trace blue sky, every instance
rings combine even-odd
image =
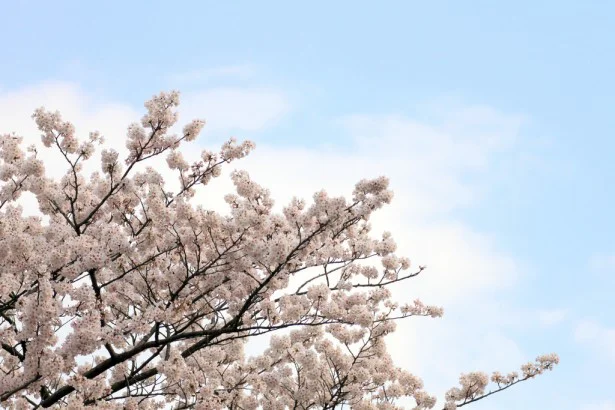
[[[615,52],[614,3],[559,1],[310,2],[302,6],[294,2],[136,2],[19,1],[3,4],[0,31],[0,118],[1,132],[28,130],[30,103],[62,109],[63,103],[88,125],[102,119],[118,122],[107,127],[122,129],[141,113],[143,101],[159,90],[177,88],[184,93],[186,103],[180,110],[209,120],[203,144],[215,144],[230,134],[256,141],[257,151],[241,165],[283,200],[286,194],[307,197],[319,187],[343,191],[363,177],[389,173],[398,200],[375,227],[392,230],[416,263],[434,266],[429,278],[417,280],[410,290],[430,302],[443,304],[450,319],[408,324],[392,344],[402,366],[416,366],[433,392],[455,383],[448,372],[480,369],[508,371],[512,358],[532,359],[538,354],[557,351],[563,361],[556,371],[471,407],[479,409],[544,409],[615,410],[612,376],[615,365],[614,275],[615,271],[614,162]],[[403,351],[408,346],[433,349],[422,355]],[[429,356],[451,358],[450,370],[443,358],[430,366]],[[435,338],[450,340],[434,344]]]

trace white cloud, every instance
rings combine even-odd
[[[613,361],[615,361],[615,328],[611,328],[604,325],[593,320],[587,319],[579,322],[575,328],[574,333],[574,337],[577,342],[591,349],[600,355],[608,358]]]
[[[456,383],[460,372],[476,370],[494,370],[511,371],[543,352],[531,352],[529,358],[507,334],[506,327],[501,324],[503,316],[517,314],[504,308],[496,296],[511,288],[519,279],[521,269],[517,260],[497,249],[492,238],[451,216],[451,211],[480,202],[481,184],[468,183],[466,176],[488,173],[494,154],[513,144],[519,123],[516,118],[509,119],[490,110],[470,110],[474,116],[472,122],[476,126],[455,123],[456,113],[437,123],[424,123],[401,117],[351,116],[342,120],[353,137],[353,145],[326,149],[286,148],[257,145],[256,151],[236,166],[248,170],[255,180],[270,189],[279,206],[295,195],[309,199],[313,192],[325,187],[332,195],[349,195],[357,179],[385,174],[390,177],[395,196],[393,203],[375,215],[373,220],[374,234],[390,229],[399,244],[398,253],[411,257],[415,266],[427,263],[428,269],[423,276],[395,287],[397,299],[409,300],[420,297],[428,303],[445,305],[445,317],[440,320],[420,318],[404,322],[389,339],[389,344],[397,364],[424,377],[427,388],[438,393]],[[480,123],[477,112],[484,113],[485,124]],[[211,191],[206,190],[201,199],[212,198]],[[222,179],[214,182],[220,186],[225,183]]]
[[[568,311],[565,309],[551,309],[549,310],[542,310],[538,311],[536,315],[539,322],[540,323],[545,326],[552,326],[560,323],[564,321],[568,315]]]
[[[590,257],[589,264],[590,268],[594,271],[601,272],[607,272],[612,273],[615,269],[615,253],[595,253]]]
[[[582,406],[579,410],[615,410],[615,401],[611,400],[602,400],[604,401],[599,401],[590,403]]]
[[[62,82],[48,82],[14,91],[0,91],[0,124],[2,124],[2,132],[17,132],[32,142],[40,140],[40,134],[31,116],[36,108],[43,106],[51,111],[60,110],[64,118],[73,121],[77,127],[77,131],[86,136],[88,131],[97,129],[104,133],[107,137],[118,138],[118,142],[123,140],[126,127],[131,121],[138,121],[142,113],[125,104],[104,102],[97,101],[95,97],[86,93],[74,84]]]
[[[467,175],[481,175],[485,180],[495,155],[511,146],[515,142],[522,119],[516,116],[506,116],[490,108],[481,106],[455,107],[453,111],[446,111],[449,107],[444,105],[435,121],[426,122],[400,116],[382,116],[356,115],[343,118],[342,122],[355,138],[357,151],[363,153],[371,169],[382,170],[391,176],[395,185],[403,188],[401,200],[413,210],[421,210],[431,213],[438,211],[446,212],[461,206],[471,205],[480,199],[480,185],[467,183]],[[370,165],[376,160],[378,167]]]
[[[187,119],[196,118],[204,118],[207,122],[206,132],[217,132],[229,130],[258,131],[273,125],[290,110],[290,103],[283,94],[273,89],[255,88],[216,88],[203,91],[183,94],[180,112],[181,118]]]

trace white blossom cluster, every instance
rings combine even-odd
[[[86,178],[81,167],[105,141],[97,132],[80,142],[73,126],[58,114],[39,109],[33,114],[46,148],[59,150],[66,161],[67,172],[59,181],[46,176],[44,162],[37,157],[36,149],[21,149],[22,137],[10,134],[0,136],[0,407],[8,409],[50,408],[149,409],[224,409],[334,408],[345,404],[357,409],[398,409],[398,398],[413,398],[417,410],[435,407],[435,398],[424,391],[422,379],[396,366],[385,348],[384,337],[395,330],[395,321],[412,316],[442,316],[442,309],[419,301],[401,305],[392,299],[390,286],[419,274],[425,268],[410,273],[410,260],[395,255],[396,245],[389,232],[378,240],[370,237],[370,215],[393,199],[386,177],[359,181],[350,200],[317,191],[311,204],[295,198],[279,213],[273,213],[271,194],[241,170],[231,173],[236,192],[225,197],[231,216],[222,216],[191,202],[196,189],[220,175],[221,166],[249,154],[255,144],[230,139],[217,154],[204,150],[199,161],[189,165],[178,149],[184,142],[195,140],[205,123],[198,119],[185,126],[181,136],[167,134],[177,120],[178,92],[160,93],[145,104],[147,111],[140,122],[128,126],[126,159],[110,148],[101,149],[100,171]],[[489,378],[481,372],[461,375],[461,387],[447,392],[447,410],[484,397]],[[551,369],[558,361],[557,356],[544,356],[522,368],[523,376],[493,374],[491,381],[501,389]],[[178,175],[180,190],[175,194],[167,193],[162,175],[150,166],[138,172],[136,165],[165,153],[169,168]],[[25,216],[16,201],[26,191],[34,195],[48,223],[37,217]],[[258,356],[246,357],[244,347],[257,335],[272,334],[268,349]],[[368,259],[380,259],[381,269],[363,263]]]
[[[446,392],[446,397],[445,410],[453,410],[464,405],[477,401],[494,392],[485,393],[485,390],[488,385],[490,380],[498,386],[498,389],[493,392],[500,391],[520,382],[534,377],[545,372],[547,370],[552,370],[554,366],[559,363],[559,357],[555,354],[549,354],[537,357],[535,362],[530,362],[521,366],[522,374],[521,378],[517,372],[511,372],[505,376],[498,372],[493,372],[491,378],[486,373],[480,372],[474,372],[461,375],[459,381],[461,387],[455,387]]]

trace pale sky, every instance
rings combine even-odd
[[[270,188],[280,207],[294,194],[307,199],[322,187],[336,195],[350,193],[356,180],[387,174],[396,195],[392,205],[376,215],[373,234],[391,230],[399,244],[398,253],[410,257],[415,265],[428,265],[425,275],[395,290],[398,300],[420,297],[427,303],[444,306],[444,319],[410,319],[388,342],[398,364],[423,377],[428,391],[439,395],[456,383],[459,372],[479,370],[508,372],[544,353],[557,352],[562,360],[556,370],[468,407],[475,410],[504,409],[615,410],[615,298],[615,218],[614,214],[615,92],[615,3],[606,1],[390,1],[280,2],[28,1],[5,2],[0,9],[0,131],[21,133],[29,143],[40,140],[30,116],[37,106],[61,110],[65,118],[74,121],[82,135],[99,128],[111,143],[122,144],[126,126],[143,115],[143,102],[161,90],[181,90],[180,123],[202,116],[209,122],[193,150],[214,149],[229,136],[254,140],[258,148],[247,158],[232,164],[229,169],[246,169],[259,184]],[[205,206],[220,207],[228,181],[221,180],[201,192],[199,199]]]

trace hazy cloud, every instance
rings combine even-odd
[[[564,321],[568,315],[568,311],[565,309],[552,309],[548,310],[541,310],[537,312],[537,318],[540,323],[545,326],[552,326],[560,323]]]
[[[615,362],[615,328],[609,327],[590,319],[585,319],[578,323],[574,330],[574,337],[577,342],[591,349],[598,354],[606,357]]]

